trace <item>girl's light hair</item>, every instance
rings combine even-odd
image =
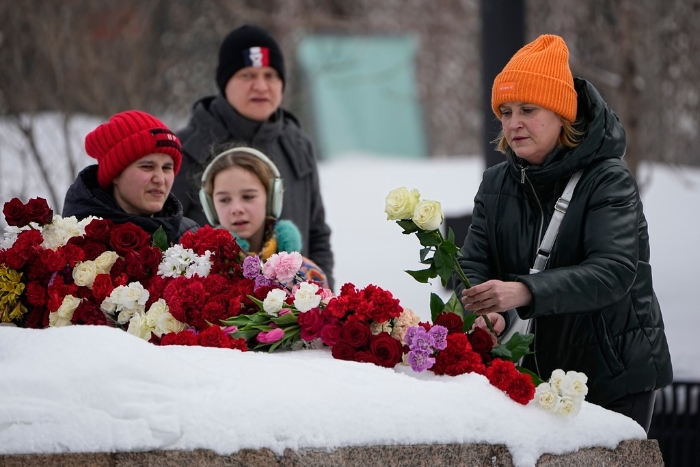
[[[235,152],[235,151],[216,160],[208,171],[207,176],[203,183],[204,190],[210,197],[213,194],[214,180],[217,174],[231,167],[240,167],[249,171],[256,175],[261,182],[265,190],[265,193],[269,193],[272,181],[275,176],[269,165],[259,158],[245,152]],[[230,149],[242,146],[231,144],[217,146],[213,152],[214,157]]]
[[[579,121],[573,122],[573,123],[558,115],[557,115],[562,123],[562,128],[558,140],[558,144],[563,146],[572,148],[579,145],[583,137],[584,133],[574,128],[581,122]],[[502,128],[499,134],[493,142],[496,150],[505,154],[509,146],[506,140],[504,132]]]

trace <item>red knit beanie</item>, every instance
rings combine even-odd
[[[163,123],[156,118],[144,112],[131,110],[119,113],[110,118],[109,122],[100,125],[85,137],[85,147],[87,154],[98,160],[98,182],[101,188],[105,189],[109,187],[114,179],[130,164],[144,156],[156,153],[168,155],[173,158],[175,175],[179,170],[182,158],[180,140]]]

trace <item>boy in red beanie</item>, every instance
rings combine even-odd
[[[160,226],[164,229],[170,242],[177,242],[186,231],[198,227],[195,222],[183,216],[182,206],[170,192],[173,181],[181,165],[182,155],[179,139],[158,119],[142,111],[127,111],[115,115],[106,123],[100,125],[85,137],[85,147],[87,154],[99,162],[82,170],[66,194],[62,216],[74,216],[81,219],[91,216],[109,219],[116,223],[133,222],[152,235]]]

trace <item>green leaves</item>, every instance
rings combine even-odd
[[[521,334],[517,332],[506,342],[494,348],[491,352],[494,356],[517,363],[524,355],[533,354],[530,350],[530,345],[534,339],[534,334]]]
[[[162,251],[166,251],[169,247],[168,243],[167,236],[162,226],[159,226],[157,230],[153,233],[153,244],[157,247]]]

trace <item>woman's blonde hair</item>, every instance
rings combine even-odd
[[[560,119],[562,123],[562,128],[558,140],[558,144],[563,146],[572,148],[579,145],[584,134],[585,133],[574,128],[581,122],[579,121],[573,122],[573,123],[559,115],[557,115]],[[492,141],[495,145],[496,150],[505,154],[509,146],[506,140],[504,132],[502,128],[496,139]]]

